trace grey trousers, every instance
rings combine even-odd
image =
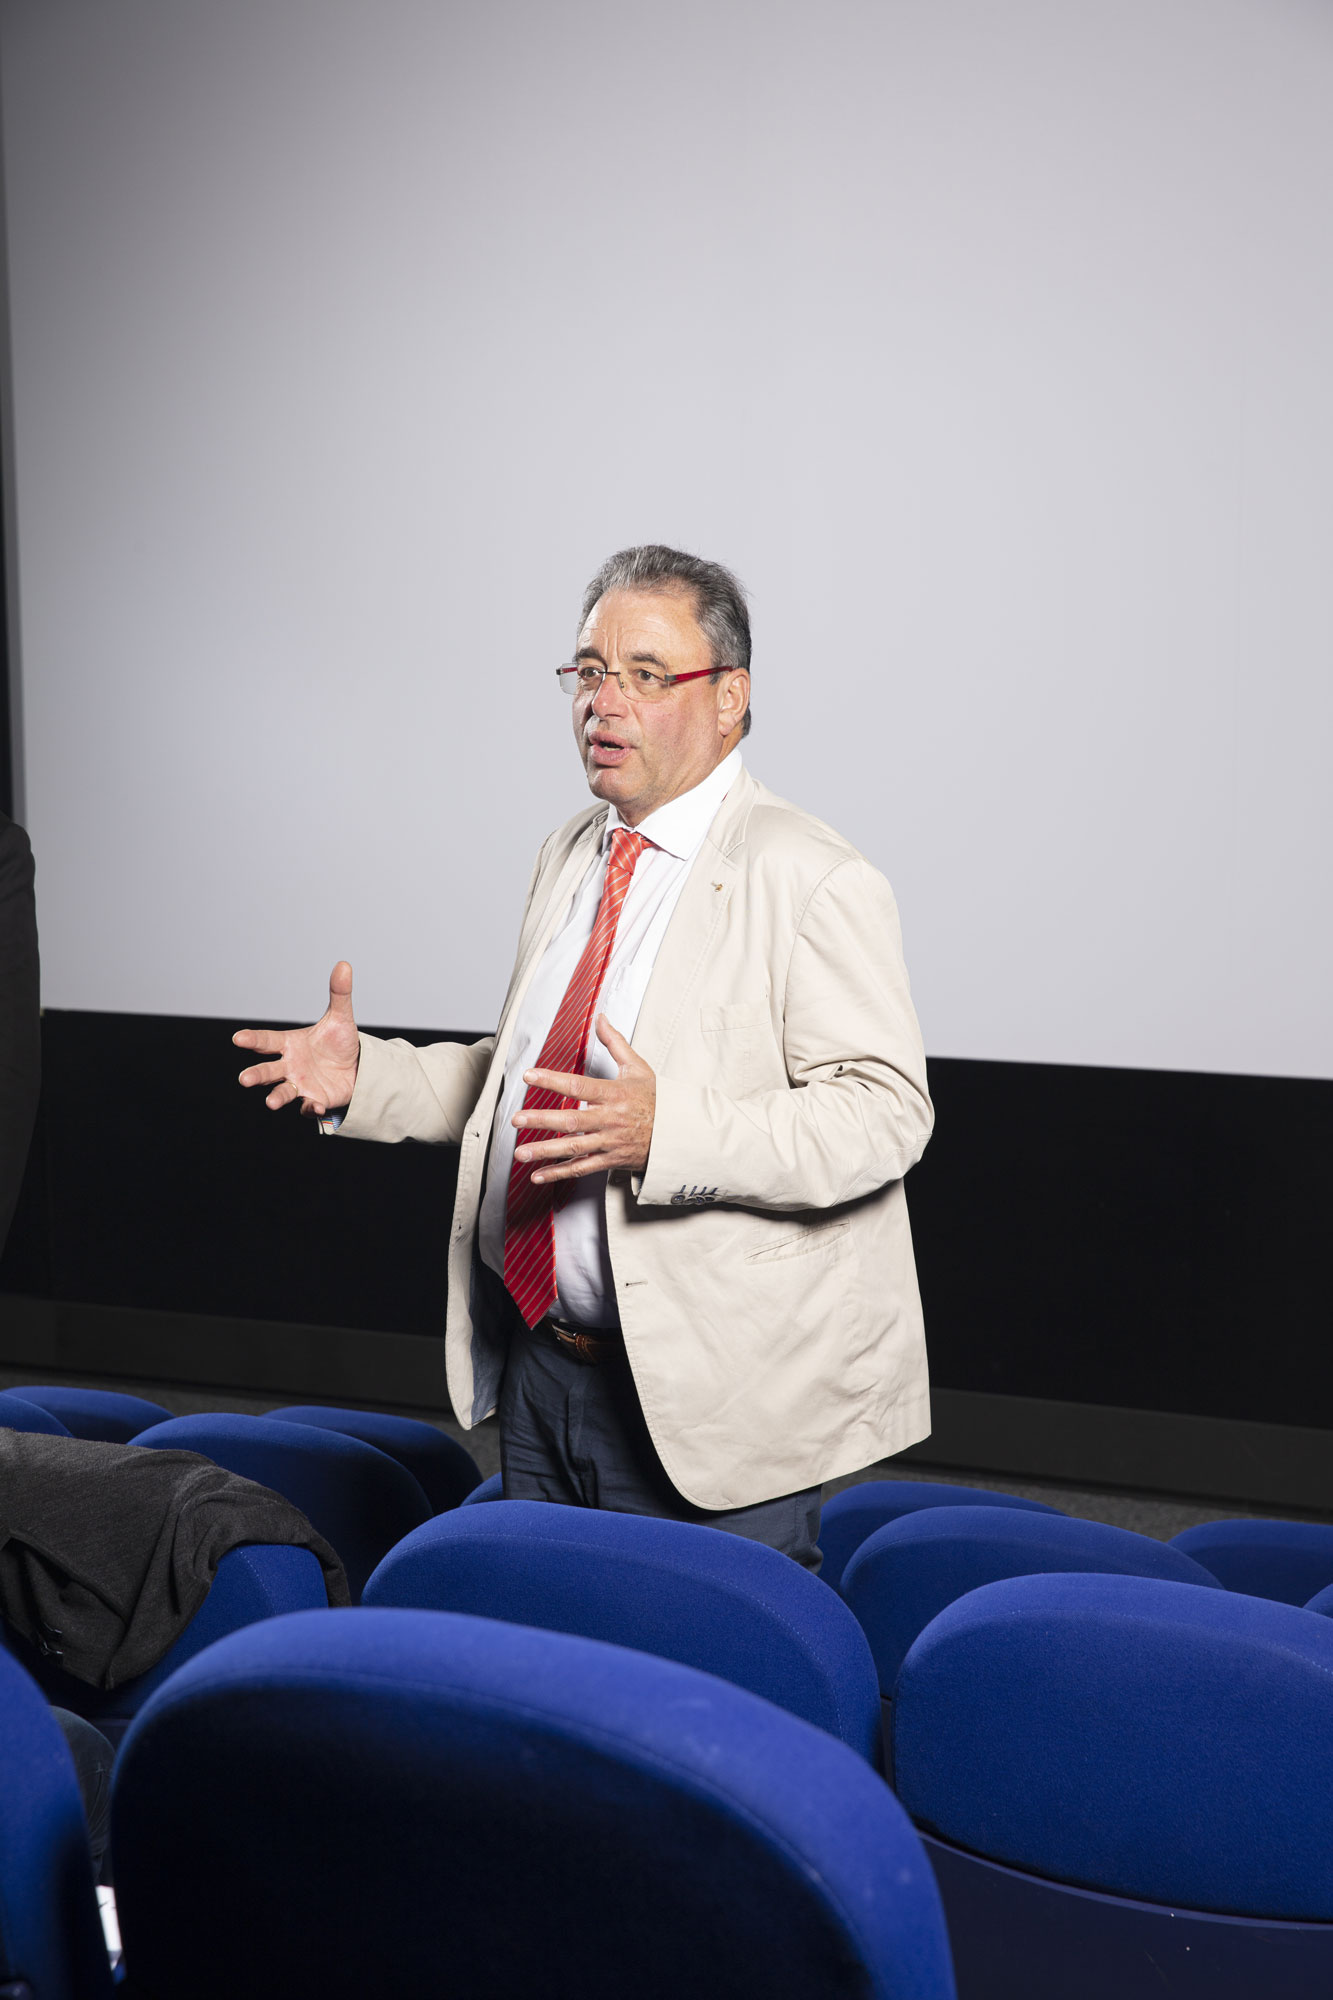
[[[94,1726],[73,1712],[54,1706],[51,1712],[64,1735],[73,1760],[86,1818],[95,1880],[110,1883],[111,1877],[106,1855],[108,1837],[110,1782],[115,1753],[110,1743]]]
[[[772,1546],[816,1574],[822,1559],[818,1544],[821,1489],[816,1487],[739,1509],[712,1512],[694,1507],[674,1489],[651,1442],[624,1350],[617,1346],[596,1362],[585,1361],[564,1349],[545,1331],[514,1328],[498,1409],[504,1497],[539,1500],[704,1523]]]

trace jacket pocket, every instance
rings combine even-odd
[[[749,1032],[761,1030],[771,1032],[771,1020],[768,996],[756,1000],[703,1007],[700,1011],[700,1026],[705,1033]]]
[[[734,1098],[783,1082],[785,1075],[775,1037],[768,996],[759,999],[700,1008],[700,1035],[714,1067],[718,1087]]]
[[[846,1240],[850,1235],[851,1225],[849,1220],[841,1219],[809,1227],[748,1254],[745,1260],[747,1264],[770,1263],[806,1256],[822,1250],[839,1255],[851,1246]]]

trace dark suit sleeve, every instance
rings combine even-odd
[[[27,835],[22,828],[0,814],[0,1248],[4,1241],[21,1185],[35,1117],[40,1086],[39,958],[34,893],[34,864]]]

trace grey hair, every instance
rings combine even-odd
[[[649,544],[621,550],[604,562],[584,592],[580,621],[580,632],[599,599],[611,590],[688,591],[693,597],[695,618],[710,644],[714,672],[750,668],[751,638],[748,611],[743,587],[734,574],[720,564],[662,545]],[[751,711],[747,705],[741,733],[747,736],[751,726]]]

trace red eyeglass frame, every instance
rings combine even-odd
[[[663,684],[669,687],[712,675],[727,669],[711,668],[663,676]],[[608,675],[613,674],[623,694],[629,694],[619,671],[604,666],[600,669],[601,679],[598,684],[599,689]],[[580,671],[578,663],[571,662],[556,668],[558,684],[563,685],[563,676],[568,673],[576,674]]]

